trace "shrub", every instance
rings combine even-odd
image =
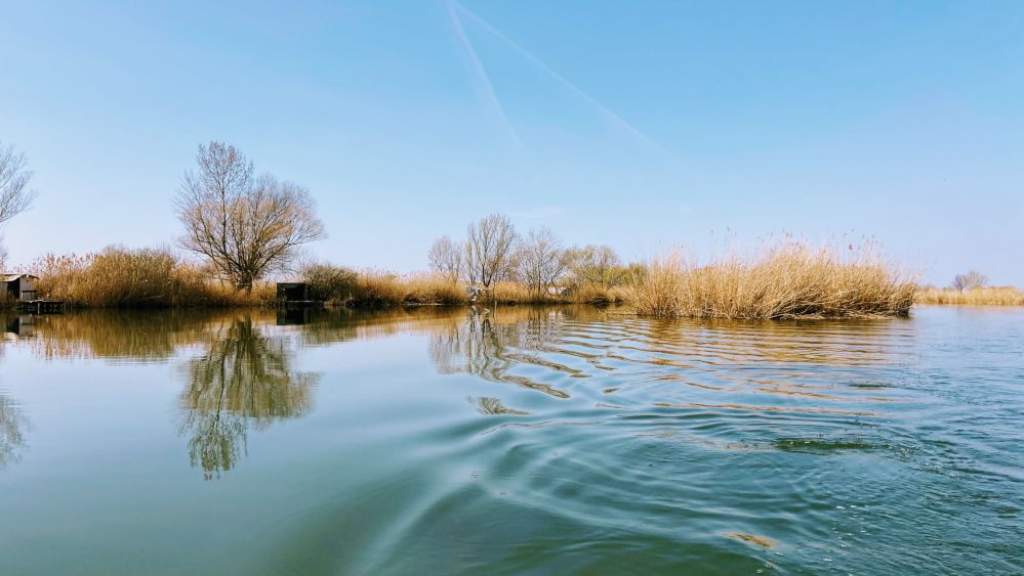
[[[357,273],[347,268],[325,264],[313,264],[304,267],[301,272],[309,285],[310,297],[314,300],[336,303],[344,303],[350,300],[359,288],[359,279]]]

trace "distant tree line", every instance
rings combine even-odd
[[[454,241],[448,236],[442,236],[434,241],[428,253],[428,259],[432,270],[454,285],[460,281],[489,292],[497,282],[508,281],[521,283],[533,294],[539,296],[554,291],[571,293],[589,285],[606,289],[625,284],[631,276],[643,270],[640,265],[624,266],[620,258],[612,248],[600,244],[566,248],[550,229],[543,227],[531,230],[525,235],[518,234],[510,220],[502,214],[492,214],[468,225],[465,241]]]

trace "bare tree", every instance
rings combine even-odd
[[[526,284],[531,293],[535,295],[543,295],[549,287],[553,286],[565,270],[565,264],[564,253],[558,240],[548,228],[542,228],[538,230],[531,230],[519,247],[517,262],[520,277]]]
[[[462,268],[462,253],[459,246],[452,241],[448,236],[442,236],[434,241],[428,254],[428,258],[432,269],[443,276],[449,283],[454,284],[458,283]]]
[[[474,284],[479,283],[487,291],[495,282],[509,275],[512,269],[513,251],[516,235],[514,228],[508,218],[499,214],[492,214],[468,226],[465,250],[465,265],[469,281]]]
[[[0,225],[29,208],[34,198],[34,194],[26,188],[32,176],[32,172],[27,169],[27,164],[23,154],[15,152],[13,146],[4,147],[0,141]]]
[[[237,289],[251,292],[253,283],[268,273],[285,269],[301,245],[324,237],[323,225],[315,214],[313,202],[305,188],[289,182],[280,182],[268,174],[255,179],[253,164],[232,146],[212,141],[208,146],[200,146],[196,157],[198,170],[186,173],[177,200],[179,216],[186,229],[183,245],[188,249],[204,256],[223,277],[233,282]]]
[[[952,285],[953,288],[961,292],[984,287],[988,284],[988,278],[979,272],[972,270],[964,274],[955,275]]]

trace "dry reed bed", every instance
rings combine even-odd
[[[634,284],[630,300],[637,314],[659,317],[719,318],[730,319],[850,318],[907,315],[914,301],[915,285],[880,259],[871,256],[843,259],[828,249],[814,250],[802,245],[785,245],[771,250],[761,257],[747,260],[732,258],[704,265],[690,263],[675,255],[650,263],[645,276]]]
[[[636,269],[628,286],[583,285],[568,293],[536,294],[517,282],[499,282],[483,299],[484,303],[507,304],[546,303],[629,303],[637,314],[660,317],[760,319],[870,317],[907,315],[915,299],[915,285],[880,259],[870,257],[841,258],[829,250],[813,250],[801,245],[782,245],[755,259],[730,258],[704,265],[690,263],[675,255]],[[41,295],[89,307],[160,307],[260,305],[274,301],[274,286],[263,283],[249,295],[212,279],[212,275],[162,249],[131,250],[112,247],[100,253],[82,257],[47,257],[36,263]],[[408,305],[468,305],[466,286],[432,275],[401,276],[375,271],[357,272],[335,266],[314,265],[302,271],[311,286],[311,298],[348,306],[381,308]],[[917,292],[918,301],[933,302],[931,291]],[[1020,303],[1020,294],[999,301]],[[984,289],[986,295],[1003,289]],[[933,303],[955,303],[944,299]]]
[[[249,294],[217,280],[209,271],[180,259],[167,249],[129,249],[113,247],[96,254],[81,256],[47,256],[37,261],[32,268],[40,277],[38,286],[41,296],[83,307],[110,308],[255,306],[273,303],[276,297],[274,285],[259,282]],[[311,285],[311,298],[334,304],[354,307],[379,308],[418,305],[464,305],[470,303],[465,284],[451,282],[437,275],[423,274],[404,276],[375,271],[356,272],[338,266],[314,265],[304,268],[303,275]],[[485,302],[499,304],[552,303],[592,303],[621,302],[624,296],[623,288],[582,287],[571,295],[537,295],[515,282],[500,282],[483,298]]]
[[[933,305],[1000,306],[1024,306],[1024,291],[1013,287],[983,287],[960,291],[952,288],[923,288],[918,290],[915,295],[915,303]]]
[[[168,250],[109,248],[99,253],[82,256],[47,256],[37,261],[33,268],[39,276],[38,289],[41,295],[47,298],[86,307],[118,307],[125,308],[206,306],[215,307],[253,305],[273,298],[273,286],[259,285],[250,293],[240,292],[213,279],[209,273],[198,267],[181,261]]]

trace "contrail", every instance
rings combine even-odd
[[[501,103],[498,98],[486,69],[464,31],[461,20],[456,9],[460,8],[455,0],[448,0],[446,4],[453,28],[462,47],[469,60],[479,88],[482,92],[487,103],[499,118],[503,128],[507,131],[514,142],[518,145],[522,145],[521,140],[509,120]]]
[[[460,11],[496,37],[503,41],[535,65],[547,73],[566,88],[589,103],[614,124],[622,128],[644,143],[667,155],[670,153],[662,146],[596,99],[591,96],[565,77],[553,69],[542,60],[503,33],[488,22],[465,7],[456,0],[449,0],[448,4],[453,20],[459,21],[456,11]],[[460,22],[457,26],[458,31],[469,51],[473,51],[463,34]],[[481,71],[483,66],[476,60]],[[471,56],[476,59],[475,51]]]

